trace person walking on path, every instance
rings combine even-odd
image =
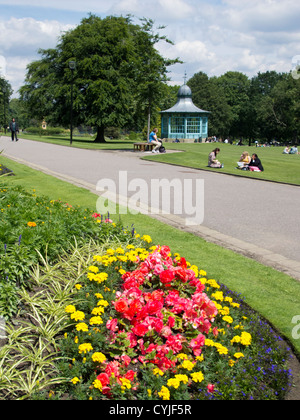
[[[10,128],[12,141],[14,141],[14,138],[17,142],[18,140],[17,134],[19,131],[18,123],[15,120],[15,118],[13,118],[10,124]]]

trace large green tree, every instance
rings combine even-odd
[[[95,141],[104,142],[104,128],[114,126],[121,127],[132,126],[134,117],[138,118],[144,110],[146,102],[147,109],[151,109],[154,99],[163,89],[162,85],[167,81],[167,66],[173,63],[160,56],[155,48],[155,44],[165,38],[153,33],[153,22],[144,20],[142,25],[133,24],[131,16],[119,17],[110,16],[103,19],[93,15],[86,18],[74,29],[62,35],[56,48],[48,50],[40,50],[41,60],[32,63],[28,66],[26,82],[20,91],[22,100],[26,102],[31,113],[42,118],[46,118],[49,122],[67,125],[70,120],[70,87],[73,82],[74,102],[73,100],[74,119],[77,124],[87,124],[97,127],[97,136]],[[73,72],[68,66],[71,61],[76,61],[76,68]]]
[[[13,92],[12,88],[10,84],[5,78],[1,77],[0,78],[0,125],[6,128],[7,128],[9,119],[9,104],[10,98]]]

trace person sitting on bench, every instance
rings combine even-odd
[[[152,153],[159,153],[159,149],[162,145],[162,141],[161,140],[157,138],[157,134],[158,130],[157,128],[154,128],[152,132],[150,134],[149,139],[149,143],[154,144],[155,144],[155,146],[153,150],[152,149]]]

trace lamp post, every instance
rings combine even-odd
[[[73,136],[73,91],[74,75],[74,71],[76,68],[76,62],[74,61],[70,61],[69,63],[69,67],[72,73],[71,90],[71,105],[70,124],[70,143],[72,146]]]
[[[4,112],[4,132],[6,136],[6,127],[7,129],[6,122],[6,88],[4,85],[3,90],[3,96]]]

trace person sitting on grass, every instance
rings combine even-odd
[[[209,155],[208,162],[208,167],[215,168],[223,168],[224,166],[225,165],[221,164],[217,158],[217,154],[220,153],[220,149],[219,148],[215,148]]]
[[[296,146],[294,146],[290,149],[289,154],[299,154],[298,149]]]
[[[252,171],[259,172],[263,172],[264,170],[264,169],[260,160],[257,155],[258,154],[253,154],[249,165],[249,170]]]
[[[237,162],[238,168],[239,169],[247,169],[249,164],[250,164],[251,158],[248,152],[246,151],[244,152],[243,152],[240,158],[239,162]]]

